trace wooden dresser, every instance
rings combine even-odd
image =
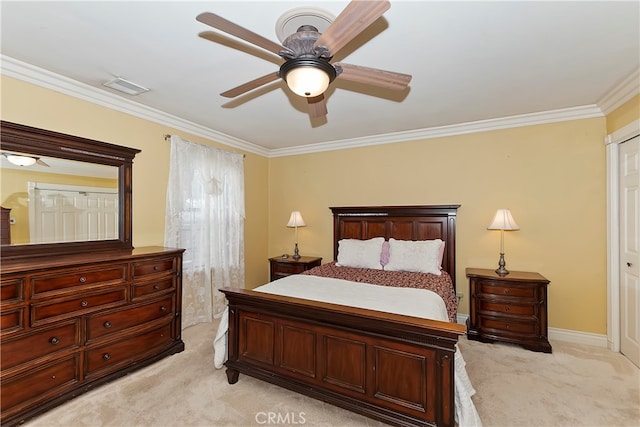
[[[184,349],[181,333],[181,311],[182,249],[147,247],[125,250],[3,260],[1,267],[0,334],[1,380],[1,422],[3,426],[16,425],[88,390]]]
[[[469,279],[470,293],[470,315],[467,322],[469,339],[487,342],[501,341],[517,344],[529,350],[551,353],[552,348],[548,340],[547,313],[547,286],[550,282],[539,273],[513,271],[506,275],[499,275],[493,270],[473,268],[466,268],[466,274]]]

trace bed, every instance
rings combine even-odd
[[[460,369],[464,370],[464,360],[456,350],[458,337],[466,332],[465,326],[452,322],[451,307],[440,298],[432,313],[422,309],[432,305],[417,298],[429,292],[401,285],[395,290],[390,286],[342,281],[315,275],[312,269],[304,274],[283,278],[254,290],[222,289],[228,301],[228,316],[223,317],[215,340],[226,344],[225,363],[229,384],[237,383],[240,372],[393,425],[451,426],[456,424],[456,409],[459,388],[471,407],[463,410],[473,412],[471,418],[478,419],[470,398],[473,391],[468,379],[458,380]],[[455,297],[455,224],[458,205],[427,206],[333,207],[334,228],[334,262],[317,269],[340,269],[335,261],[340,261],[339,245],[367,243],[382,237],[384,241],[421,242],[442,240],[444,251],[440,251],[440,275],[451,281],[451,291]],[[342,288],[349,288],[356,295],[369,295],[368,302],[354,304],[339,296]],[[387,310],[377,304],[394,300],[396,291],[405,295],[397,303],[399,310]],[[326,283],[334,287],[321,288]]]

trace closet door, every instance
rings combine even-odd
[[[619,154],[619,171],[620,235],[620,351],[635,364],[640,367],[640,158],[639,145],[640,137],[637,136],[621,144]]]

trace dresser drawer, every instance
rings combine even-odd
[[[8,417],[13,413],[33,404],[55,396],[76,385],[80,380],[79,359],[77,355],[72,355],[49,364],[37,366],[23,374],[8,378],[3,378],[0,398],[2,415]]]
[[[128,365],[138,359],[144,358],[145,355],[161,347],[170,345],[174,340],[172,336],[172,322],[147,332],[134,336],[129,337],[120,341],[92,349],[85,352],[85,369],[86,377],[89,378],[99,373],[101,375],[108,371],[115,370],[124,365]]]
[[[0,313],[0,332],[5,333],[18,330],[24,329],[25,321],[25,307],[18,307],[11,309],[2,309]]]
[[[173,296],[168,296],[167,298],[130,309],[115,311],[111,313],[98,315],[87,320],[87,342],[123,330],[150,322],[157,319],[167,316],[174,317],[173,300]]]
[[[174,290],[176,285],[176,276],[169,276],[161,279],[144,282],[140,282],[134,283],[133,287],[133,291],[132,298],[134,300],[141,298],[154,296],[156,294],[169,290]]]
[[[537,305],[535,304],[524,304],[508,303],[491,300],[486,300],[480,297],[479,304],[480,314],[489,312],[502,313],[517,316],[536,316],[538,312]]]
[[[38,303],[32,304],[31,313],[31,322],[32,326],[42,323],[49,320],[57,320],[116,306],[125,303],[127,298],[127,289],[123,287],[100,292],[88,293],[79,297],[63,301]]]
[[[19,302],[24,301],[23,288],[24,290],[24,278],[15,278],[13,279],[3,279],[0,283],[0,302],[4,303],[8,303]]]
[[[134,280],[143,277],[156,274],[163,273],[172,273],[176,271],[176,258],[167,258],[163,259],[158,259],[147,261],[133,263],[133,276]]]
[[[52,353],[71,349],[79,348],[80,340],[78,330],[78,321],[28,334],[18,339],[9,339],[3,340],[0,347],[2,371]]]
[[[509,296],[535,299],[536,295],[536,288],[529,286],[518,286],[506,285],[503,283],[488,281],[479,281],[479,292],[494,295]]]
[[[122,283],[126,282],[127,278],[126,274],[127,268],[126,264],[117,264],[119,265],[107,266],[101,269],[81,270],[71,272],[67,271],[57,274],[35,277],[31,279],[32,298],[50,292],[68,290],[79,287],[93,287],[103,285]]]
[[[528,322],[515,321],[504,318],[485,317],[481,316],[479,320],[479,328],[485,332],[491,332],[497,335],[504,335],[515,334],[522,335],[524,334],[534,336],[538,335],[538,326],[536,321],[526,321]]]

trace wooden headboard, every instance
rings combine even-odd
[[[337,260],[338,248],[338,240],[347,238],[364,240],[376,237],[383,237],[387,240],[392,237],[399,240],[423,240],[440,239],[445,242],[445,251],[442,268],[450,274],[455,289],[456,268],[455,255],[455,226],[457,210],[461,205],[427,205],[423,206],[376,206],[354,207],[331,207],[334,220],[334,260]]]

